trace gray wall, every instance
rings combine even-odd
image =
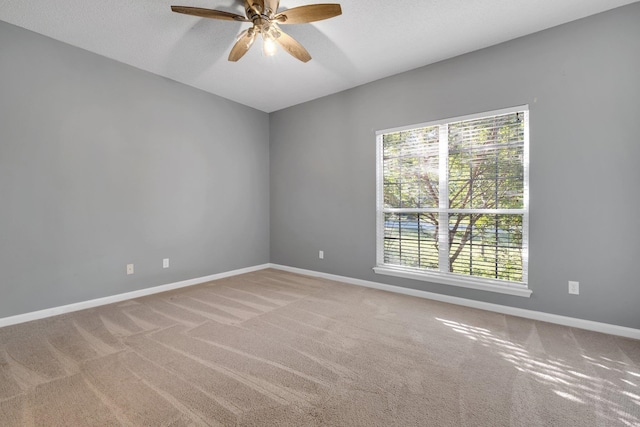
[[[625,326],[640,328],[640,282],[636,271],[640,256],[640,240],[637,223],[640,212],[640,140],[640,2],[632,5],[429,66],[270,114],[271,198],[271,262],[433,292]],[[480,112],[523,104],[530,104],[531,169],[530,252],[529,286],[534,292],[530,299],[376,275],[372,270],[375,263],[375,130]],[[568,296],[567,283],[570,279],[580,281],[580,296]],[[319,249],[325,250],[325,260],[318,260]]]
[[[0,22],[0,318],[269,262],[269,171],[268,114],[258,111]],[[135,275],[125,276],[125,264],[135,263]],[[162,258],[171,258],[171,268],[162,270]]]

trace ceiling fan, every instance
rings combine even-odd
[[[341,15],[342,11],[339,4],[315,4],[296,7],[277,13],[279,5],[279,0],[244,0],[246,16],[223,11],[202,8],[183,6],[171,6],[171,10],[178,13],[208,18],[245,22],[252,22],[253,26],[240,34],[227,59],[234,62],[242,58],[253,44],[258,34],[262,34],[263,42],[263,50],[265,55],[272,56],[276,50],[276,42],[280,45],[291,55],[303,62],[307,62],[312,58],[307,50],[298,42],[280,29],[279,24],[296,24],[312,22],[326,19]]]

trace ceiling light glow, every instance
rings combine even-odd
[[[263,54],[266,56],[272,56],[276,53],[277,49],[276,43],[274,37],[268,32],[263,32]]]

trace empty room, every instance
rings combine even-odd
[[[640,2],[627,0],[356,1],[321,3],[305,0],[143,0],[131,2],[0,0],[0,426],[640,426],[640,282],[634,267],[640,262],[640,166]]]

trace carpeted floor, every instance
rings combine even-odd
[[[99,426],[103,425],[178,426],[187,425],[266,426],[640,426],[640,341],[631,340],[273,270],[265,270],[180,290],[0,329],[0,426]]]

